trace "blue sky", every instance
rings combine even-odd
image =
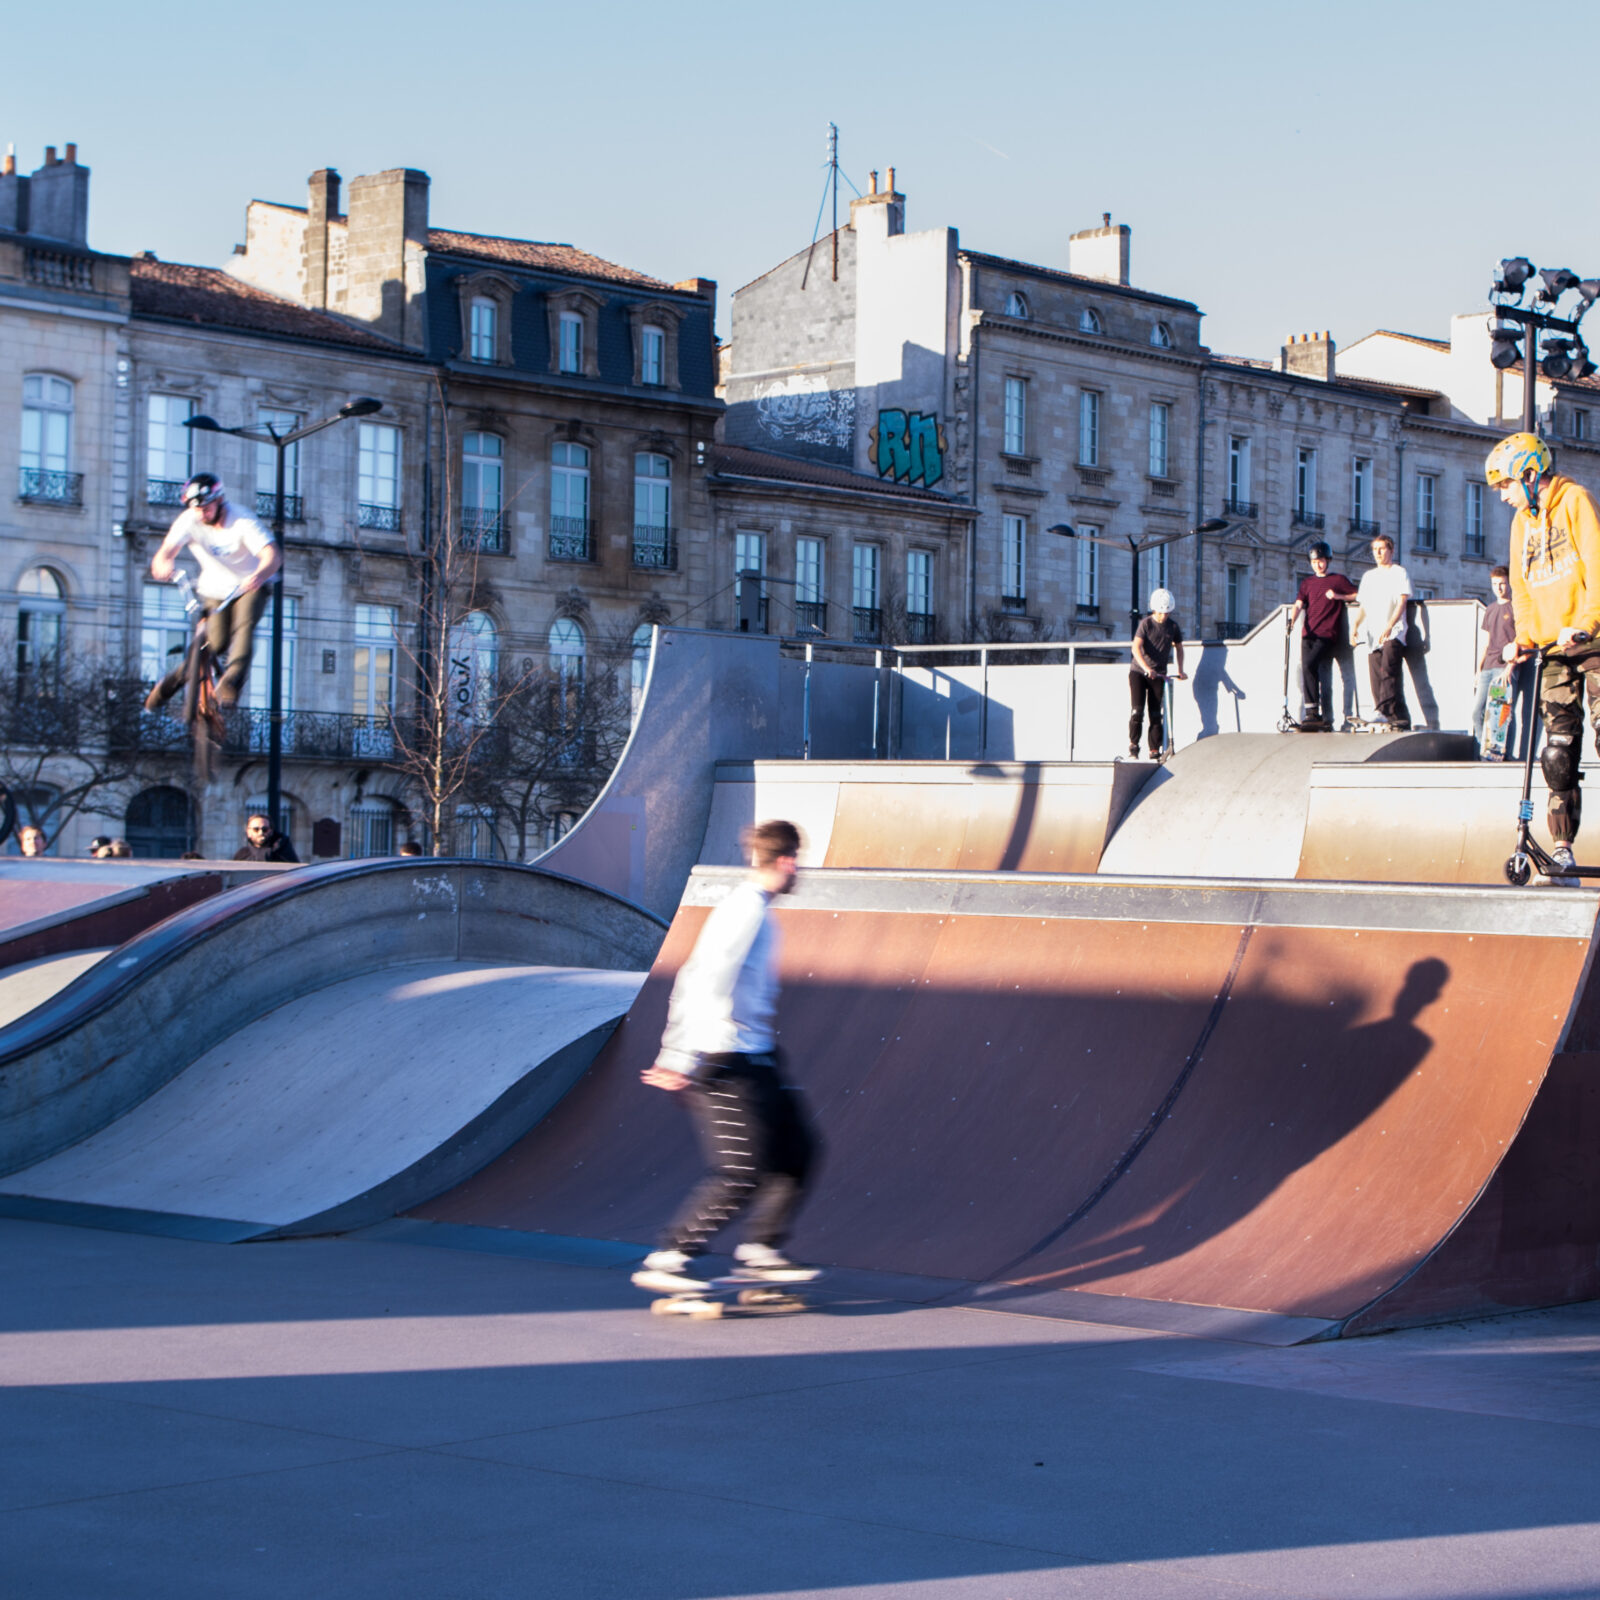
[[[0,144],[14,141],[23,171],[70,139],[93,170],[90,237],[98,248],[211,264],[226,261],[251,196],[303,203],[307,174],[329,164],[346,176],[407,164],[430,172],[435,225],[568,242],[664,278],[715,277],[725,295],[809,241],[821,194],[827,122],[839,123],[844,169],[864,189],[868,168],[896,166],[912,229],[950,223],[970,247],[1064,267],[1067,235],[1109,212],[1133,228],[1133,281],[1199,302],[1213,349],[1270,356],[1288,334],[1329,327],[1343,344],[1378,326],[1443,335],[1451,312],[1481,307],[1492,261],[1513,252],[1600,276],[1600,212],[1591,120],[1600,13],[1437,3],[1031,4],[766,5],[549,5],[480,0],[468,9],[390,0],[382,6],[284,0],[270,7],[83,0],[69,11],[13,7],[0,60]],[[1514,79],[1531,37],[1538,39],[1539,104],[1525,115]]]

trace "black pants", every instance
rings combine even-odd
[[[799,1092],[780,1081],[776,1054],[736,1055],[709,1057],[716,1064],[711,1076],[693,1082],[678,1094],[691,1115],[709,1170],[692,1191],[661,1238],[660,1246],[698,1256],[711,1236],[740,1212],[746,1212],[746,1241],[777,1247],[785,1240],[803,1195],[806,1179],[816,1159],[818,1143]]]
[[[253,631],[268,598],[268,589],[260,588],[220,609],[204,610],[207,644],[216,659],[226,658],[226,665],[218,681],[219,697],[227,704],[236,701],[247,679],[253,653]],[[160,681],[156,703],[165,703],[183,687],[187,670],[186,659],[181,661]]]
[[[1166,680],[1162,677],[1150,677],[1137,668],[1129,671],[1131,714],[1129,721],[1129,742],[1131,750],[1136,751],[1140,740],[1141,731],[1147,708],[1149,724],[1149,749],[1152,756],[1160,755],[1165,743],[1164,707],[1163,699]]]
[[[1378,717],[1386,720],[1396,729],[1409,730],[1411,720],[1404,696],[1402,673],[1403,646],[1392,638],[1369,652],[1369,677]]]
[[[1332,680],[1332,666],[1337,653],[1338,640],[1305,633],[1302,637],[1302,670],[1303,720],[1333,722]],[[1324,685],[1325,676],[1327,680],[1325,692]]]

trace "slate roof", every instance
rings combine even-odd
[[[961,508],[961,504],[936,491],[912,485],[899,484],[845,468],[791,458],[740,446],[717,444],[712,447],[710,461],[713,474],[893,495],[947,508]]]
[[[636,287],[672,292],[672,285],[634,270],[612,263],[567,244],[537,242],[430,228],[428,239],[430,251],[614,282]]]
[[[131,307],[134,315],[354,347],[394,354],[407,353],[392,342],[331,315],[301,307],[217,269],[165,262],[146,256],[134,258],[131,264]]]

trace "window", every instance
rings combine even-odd
[[[1416,482],[1416,545],[1419,550],[1432,551],[1437,549],[1437,526],[1436,513],[1437,491],[1437,476],[1432,474],[1419,473]]]
[[[149,684],[155,683],[180,664],[187,649],[191,628],[180,591],[174,585],[145,582],[142,587],[141,608],[140,670],[142,680]]]
[[[1020,455],[1025,454],[1026,440],[1026,411],[1027,389],[1026,380],[1018,377],[1006,377],[1004,384],[1004,426],[1003,449],[1005,454]]]
[[[643,623],[636,627],[632,634],[630,671],[631,705],[632,715],[637,716],[643,701],[648,674],[654,629],[650,623]]]
[[[490,806],[463,804],[457,806],[455,816],[454,854],[458,857],[492,860],[505,858],[494,826],[494,813]]]
[[[1170,564],[1171,546],[1163,543],[1148,553],[1148,566],[1144,574],[1151,588],[1170,588]]]
[[[671,462],[665,455],[641,452],[635,455],[634,508],[634,564],[640,566],[671,568],[676,564],[671,527]]]
[[[582,315],[571,312],[562,312],[559,319],[559,343],[558,370],[563,373],[578,374],[583,371],[584,353],[584,325]]]
[[[1356,457],[1353,462],[1352,483],[1351,518],[1358,526],[1355,531],[1359,531],[1370,521],[1373,502],[1372,497],[1372,462],[1370,458]]]
[[[758,532],[736,532],[735,539],[734,572],[735,617],[742,627],[744,612],[744,580],[739,574],[750,572],[762,575],[757,581],[757,618],[754,631],[767,631],[768,609],[768,592],[764,577],[766,570],[766,555],[765,536]]]
[[[178,859],[187,851],[195,848],[198,832],[198,819],[193,801],[184,791],[169,785],[144,789],[132,798],[125,813],[124,835],[136,859]]]
[[[350,808],[347,833],[349,858],[356,859],[390,855],[394,853],[395,823],[395,808],[392,801],[380,797],[357,800]]]
[[[1231,436],[1229,442],[1228,475],[1229,492],[1227,510],[1240,515],[1253,515],[1254,507],[1250,500],[1251,486],[1251,440],[1245,436]]]
[[[1086,537],[1077,539],[1075,592],[1077,613],[1083,617],[1097,617],[1099,612],[1099,546]],[[1080,535],[1098,535],[1101,530],[1097,527],[1079,526]]]
[[[641,330],[640,362],[641,368],[641,383],[645,385],[658,386],[665,382],[665,359],[666,339],[665,330],[656,326],[646,325]]]
[[[1242,632],[1248,628],[1250,609],[1250,570],[1247,566],[1230,564],[1227,569],[1226,612],[1226,625],[1230,633]]]
[[[489,433],[473,432],[463,436],[461,540],[464,548],[501,553],[506,548],[502,513],[502,461],[503,443],[499,437]]]
[[[1005,304],[1005,315],[1021,320],[1027,320],[1029,316],[1029,308],[1025,296],[1016,290],[1009,294]]]
[[[881,551],[878,545],[857,542],[852,549],[852,576],[853,638],[856,642],[877,643],[881,636],[880,575]]]
[[[1297,450],[1295,492],[1295,514],[1297,518],[1315,517],[1317,493],[1316,486],[1317,452],[1312,448],[1301,447]]]
[[[1080,332],[1099,335],[1103,333],[1103,323],[1097,311],[1090,307],[1086,307],[1080,312],[1079,327]]]
[[[1171,405],[1167,403],[1151,402],[1149,409],[1149,473],[1151,477],[1164,478],[1169,476],[1169,449]]]
[[[819,538],[801,537],[796,540],[796,631],[800,633],[826,633],[824,542]]]
[[[255,473],[257,516],[270,518],[275,515],[277,447],[257,441]],[[284,451],[285,520],[296,522],[302,521],[300,442],[295,442]],[[297,428],[302,420],[297,412],[275,409],[260,409],[257,413],[257,426],[272,429],[281,436]]]
[[[61,580],[49,568],[37,566],[26,571],[18,585],[18,614],[16,644],[16,669],[19,691],[27,681],[35,688],[43,689],[53,686],[60,666],[62,624],[65,607],[65,593]]]
[[[398,608],[382,605],[357,604],[355,611],[353,714],[387,735],[387,723],[394,695],[398,623]]]
[[[1466,486],[1465,531],[1465,555],[1482,558],[1485,554],[1485,542],[1483,516],[1484,496],[1484,484],[1469,480]]]
[[[271,706],[271,679],[270,616],[265,613],[256,635],[256,647],[252,656],[250,672],[242,697],[243,703],[253,711],[261,713],[261,719],[252,719],[251,735],[252,749],[267,750],[269,730],[264,719]],[[282,706],[288,711],[296,708],[296,661],[298,634],[298,597],[284,595],[280,587],[274,591],[284,608],[282,661],[283,665]],[[283,748],[288,749],[293,745],[294,720],[291,716],[284,724]]]
[[[74,384],[64,379],[42,374],[24,376],[20,469],[19,498],[31,501],[62,504],[81,504],[81,477],[70,473],[74,395]]]
[[[932,555],[929,551],[912,549],[907,554],[907,613],[914,616],[930,616],[934,611],[932,587]]]
[[[572,618],[557,619],[550,631],[548,642],[549,664],[559,681],[565,704],[570,715],[576,718],[585,675],[586,639],[581,625]]]
[[[389,425],[362,423],[359,427],[358,462],[358,522],[360,526],[389,531],[400,530],[400,472],[401,466],[400,429]]]
[[[473,611],[451,630],[448,669],[449,673],[448,714],[451,720],[465,724],[488,722],[492,716],[497,680],[498,632],[492,618],[482,611]]]
[[[590,558],[589,529],[590,455],[586,446],[567,442],[557,442],[552,449],[551,508],[549,547],[551,558],[561,560],[586,560]]]
[[[194,400],[182,396],[154,393],[149,396],[147,431],[147,498],[153,504],[181,506],[181,490],[192,471],[192,433],[184,424],[194,413]]]
[[[1575,408],[1573,412],[1572,427],[1572,437],[1577,440],[1589,440],[1592,435],[1590,411],[1584,408]]]
[[[494,301],[483,297],[473,298],[470,306],[469,351],[470,359],[475,362],[492,363],[497,359],[497,330],[498,308]]]
[[[1026,548],[1027,518],[1015,515],[1003,515],[1002,520],[1002,609],[1021,611],[1026,607]]]
[[[1094,391],[1084,390],[1080,396],[1080,419],[1079,464],[1089,466],[1099,466],[1099,443],[1100,395]]]
[[[1171,349],[1173,342],[1169,326],[1163,322],[1158,321],[1152,327],[1150,337],[1150,344],[1154,347],[1162,349]]]

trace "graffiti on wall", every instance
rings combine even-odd
[[[790,384],[771,388],[756,399],[756,416],[759,427],[770,437],[781,442],[817,445],[837,450],[849,451],[852,445],[855,425],[855,391],[851,389],[799,389],[794,387]]]
[[[881,476],[900,483],[912,483],[931,488],[944,477],[945,435],[935,416],[895,409],[880,410],[877,426],[869,431],[869,456]]]

